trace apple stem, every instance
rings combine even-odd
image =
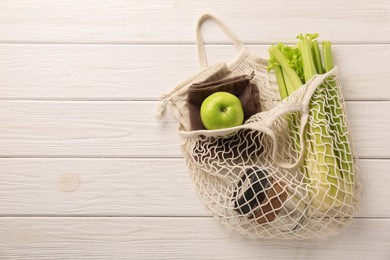
[[[255,73],[253,70],[249,77],[249,80],[252,80],[254,78],[255,74]]]

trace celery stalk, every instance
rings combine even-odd
[[[352,170],[352,156],[346,133],[346,127],[340,116],[342,111],[335,88],[326,89],[327,85],[323,84],[315,90],[331,95],[324,101],[313,96],[309,105],[310,118],[314,121],[309,126],[305,140],[307,149],[301,166],[307,182],[311,184],[312,204],[314,208],[323,211],[342,206],[344,201],[353,198],[347,194],[352,194],[353,176],[348,172],[344,174],[344,169]],[[333,59],[331,51],[331,43],[327,41],[322,43],[323,48],[325,69],[322,63],[318,42],[314,40],[319,34],[308,34],[304,36],[300,34],[297,47],[291,47],[280,44],[270,47],[269,52],[273,63],[272,67],[279,78],[281,96],[290,95],[303,84],[313,78],[317,73],[321,74],[333,68]],[[288,118],[291,137],[294,141],[294,148],[299,152],[299,137],[294,128],[296,121],[295,114]],[[328,123],[332,119],[335,125]],[[331,87],[335,86],[330,82]]]
[[[354,169],[352,163],[353,163],[352,152],[349,144],[346,125],[343,121],[340,116],[329,118],[335,122],[332,126],[332,130],[336,133],[335,136],[338,140],[337,145],[335,148],[335,153],[338,159],[338,162],[340,169],[346,169],[342,171],[342,173],[345,181],[347,181],[345,184],[345,190],[348,194],[352,194],[353,190],[353,176],[350,172]],[[343,113],[337,91],[334,88],[335,85],[333,81],[328,83],[332,86],[328,90],[330,94],[331,98],[327,107],[327,111],[329,115],[333,114],[338,115],[343,115]],[[334,67],[333,62],[333,57],[331,49],[331,42],[327,41],[322,42],[324,56],[325,68],[327,72],[330,71]],[[333,111],[330,110],[331,107],[335,107]],[[349,195],[348,199],[350,200],[353,198]]]
[[[287,91],[285,82],[282,71],[281,67],[278,65],[274,65],[273,67],[277,81],[280,93],[281,98],[282,100],[286,98],[288,96],[288,92]]]
[[[289,65],[288,61],[284,56],[280,50],[275,46],[273,46],[269,48],[270,57],[271,55],[278,63],[281,67],[283,71],[284,78],[288,77],[291,82],[294,89],[295,89],[299,88],[302,84],[302,82],[297,74],[293,68]]]
[[[326,119],[325,104],[320,100],[312,99],[308,107],[310,107],[309,112],[313,121],[313,125],[309,125],[308,133],[311,133],[310,137],[312,145],[313,152],[316,160],[315,167],[310,168],[306,173],[314,186],[315,190],[327,191],[327,196],[322,198],[323,206],[320,210],[328,210],[331,206],[338,207],[342,205],[339,203],[343,201],[343,194],[339,190],[341,183],[338,181],[342,179],[338,166],[333,149],[333,140],[330,138],[328,121]],[[298,43],[298,48],[301,53],[305,79],[306,83],[308,81],[317,73],[311,49],[310,39],[302,37]],[[326,181],[324,184],[323,176],[327,176]],[[324,86],[320,86],[321,89]]]
[[[331,50],[331,42],[329,41],[324,41],[322,42],[324,58],[325,67],[325,71],[327,72],[331,70],[334,67],[333,62],[333,56]]]
[[[289,61],[278,48],[279,47],[284,47],[279,45],[278,47],[273,46],[269,49],[270,57],[270,63],[269,68],[274,70],[278,85],[280,94],[282,99],[283,99],[290,95],[298,88],[302,85],[298,75],[290,66]],[[287,121],[288,127],[290,130],[290,134],[292,142],[293,147],[296,151],[300,151],[300,146],[299,135],[295,128],[296,122],[297,120],[295,115],[293,114],[285,116],[285,118]],[[294,79],[294,84],[293,82],[291,79]],[[278,64],[284,64],[282,66]],[[290,74],[290,77],[287,75]]]
[[[342,183],[338,180],[342,180],[341,174],[338,168],[338,164],[336,160],[333,148],[333,141],[330,134],[324,112],[325,108],[324,103],[315,100],[310,103],[310,109],[309,109],[314,126],[310,125],[308,131],[310,134],[309,138],[310,138],[315,159],[315,167],[313,167],[307,171],[308,177],[309,179],[313,180],[313,185],[315,190],[324,190],[328,192],[327,196],[325,196],[324,204],[322,210],[328,210],[327,206],[340,207],[343,200],[343,194],[339,190]],[[326,177],[326,183],[324,180]]]
[[[310,40],[306,38],[302,38],[298,43],[298,48],[301,54],[303,66],[304,75],[305,79],[306,82],[310,80],[317,73],[313,58],[312,52],[311,51]]]
[[[284,77],[285,81],[285,84],[287,92],[289,96],[298,88],[294,86],[294,84],[288,76],[286,76]],[[287,73],[282,73],[285,75]],[[284,70],[282,71],[284,72]]]
[[[314,59],[316,69],[318,73],[319,74],[323,74],[324,72],[323,66],[321,58],[321,54],[319,48],[318,41],[316,40],[312,40],[311,44],[313,57]]]
[[[315,210],[319,210],[321,212],[325,212],[331,208],[340,206],[332,196],[337,190],[335,192],[336,187],[338,187],[338,183],[337,179],[333,178],[327,178],[327,173],[321,170],[324,162],[320,160],[321,156],[317,156],[318,151],[316,145],[310,142],[305,142],[309,150],[304,162],[307,167],[305,170],[308,179],[307,182],[311,184],[311,204]]]

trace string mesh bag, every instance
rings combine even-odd
[[[323,75],[317,75],[281,102],[273,75],[268,76],[263,60],[246,55],[244,59],[240,58],[234,67],[222,64],[206,67],[193,77],[177,87],[168,95],[163,96],[162,106],[170,105],[178,121],[178,132],[182,140],[181,149],[190,175],[197,193],[209,210],[214,218],[224,225],[240,233],[254,237],[284,239],[305,239],[324,236],[341,231],[352,219],[358,210],[361,187],[358,176],[357,157],[354,151],[345,112],[344,100],[341,93],[337,67]],[[188,110],[185,103],[186,91],[193,82],[215,77],[223,77],[244,73],[249,74],[254,71],[257,76],[253,79],[259,88],[259,96],[262,106],[261,112],[254,114],[240,126],[215,130],[191,130],[188,121]]]

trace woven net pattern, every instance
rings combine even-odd
[[[358,178],[357,157],[353,149],[344,104],[337,73],[333,71],[327,75],[313,79],[283,101],[278,101],[278,91],[257,72],[258,80],[262,80],[261,99],[263,111],[253,116],[240,127],[211,132],[204,131],[182,134],[183,142],[181,146],[186,163],[198,194],[214,217],[223,224],[241,233],[256,237],[275,238],[293,238],[304,239],[322,236],[342,230],[351,220],[358,210],[361,186]],[[236,69],[235,74],[242,73]],[[248,64],[252,69],[254,64]]]

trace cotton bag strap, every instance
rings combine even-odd
[[[201,28],[205,20],[209,19],[216,23],[222,30],[227,36],[231,42],[238,51],[242,51],[246,47],[229,28],[220,20],[214,16],[209,14],[205,14],[200,17],[196,26],[196,39],[200,68],[204,68],[208,66],[205,50],[204,41],[203,36],[201,32]]]
[[[306,126],[308,122],[309,112],[309,104],[312,97],[319,84],[321,84],[327,77],[336,75],[339,71],[336,65],[332,70],[324,74],[319,75],[315,75],[310,81],[305,84],[306,91],[303,97],[300,105],[291,105],[278,110],[268,121],[267,125],[270,127],[276,119],[281,117],[289,113],[297,112],[301,112],[301,122],[299,128],[299,134],[300,150],[297,158],[295,162],[291,163],[287,162],[283,162],[280,158],[277,157],[278,145],[277,138],[273,130],[269,134],[272,139],[274,144],[274,148],[272,154],[273,159],[276,164],[283,168],[292,168],[297,166],[303,158],[305,149],[307,148],[304,141],[306,130]]]

